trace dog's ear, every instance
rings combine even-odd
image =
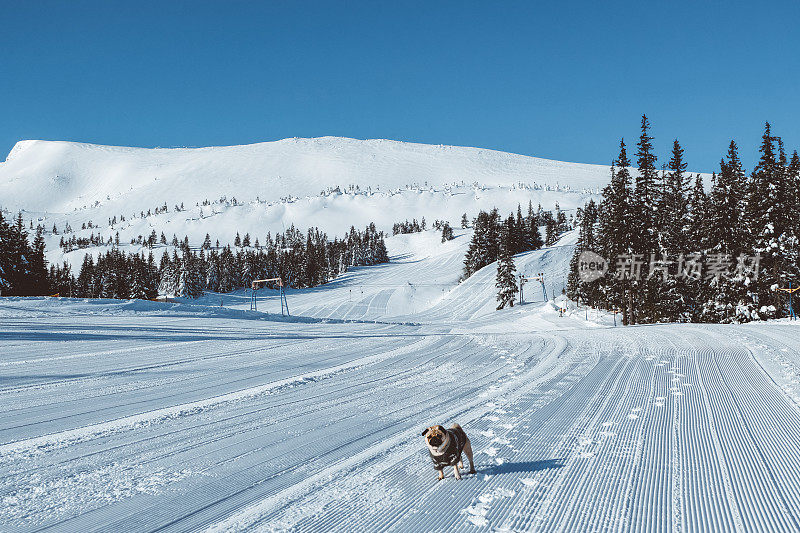
[[[422,433],[421,435],[424,436],[429,432],[430,428],[426,428]]]
[[[442,426],[440,425],[438,426],[437,426],[440,431],[444,434],[446,433],[446,429]]]

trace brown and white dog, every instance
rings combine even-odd
[[[461,459],[461,453],[466,454],[470,464],[470,474],[476,473],[473,461],[473,454],[470,441],[459,424],[454,424],[449,430],[440,425],[436,425],[426,428],[422,433],[426,440],[430,456],[438,473],[438,480],[442,480],[444,476],[444,467],[453,465],[455,479],[461,479],[459,468],[463,468],[463,463]]]

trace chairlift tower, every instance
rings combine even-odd
[[[281,305],[281,312],[282,316],[290,316],[289,309],[282,279],[283,278],[278,277],[274,278],[262,279],[252,281],[251,286],[250,311],[257,311],[257,291],[261,289],[265,283],[276,282],[278,286]]]
[[[540,271],[537,275],[532,278],[531,277],[531,281],[536,281],[540,282],[542,288],[543,294],[544,302],[547,302],[547,295],[544,278],[544,273]]]

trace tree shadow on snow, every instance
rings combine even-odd
[[[528,473],[557,468],[565,466],[565,459],[547,459],[545,460],[515,462],[507,462],[500,465],[492,465],[485,467],[476,467],[477,473],[492,475],[514,473]]]

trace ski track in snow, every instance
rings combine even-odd
[[[797,325],[786,322],[732,326],[682,324],[609,328],[571,316],[560,318],[550,304],[531,304],[498,313],[490,311],[492,266],[452,290],[421,286],[413,303],[406,292],[409,280],[439,276],[443,281],[458,266],[462,244],[453,242],[448,253],[411,254],[391,264],[357,271],[326,289],[290,295],[292,307],[305,316],[362,321],[301,322],[156,312],[128,303],[109,303],[100,310],[80,301],[6,299],[0,302],[0,528],[4,531],[193,531],[639,531],[800,531],[800,341]],[[477,474],[438,482],[419,432],[431,423],[461,423],[473,442]],[[518,257],[518,268],[557,273],[570,258],[571,246],[550,248]],[[229,306],[244,306],[237,295],[229,295]]]

